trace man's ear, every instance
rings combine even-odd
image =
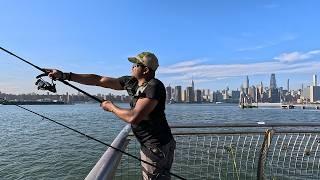
[[[145,66],[143,74],[146,74],[150,72],[150,70],[147,66],[146,68]]]

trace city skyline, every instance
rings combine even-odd
[[[203,89],[195,88],[195,84],[192,78],[191,82],[191,86],[187,86],[186,88],[182,88],[180,85],[172,87],[167,85],[166,89],[167,95],[166,100],[170,103],[213,103],[217,102],[234,103],[248,104],[250,105],[253,103],[296,103],[300,104],[307,103],[320,103],[320,87],[317,82],[317,76],[315,73],[312,77],[311,85],[303,86],[303,83],[300,89],[294,89],[290,88],[289,80],[288,78],[286,87],[280,86],[277,85],[277,81],[276,74],[272,73],[270,76],[269,86],[265,84],[261,81],[259,85],[251,85],[248,75],[240,86],[240,89],[235,90],[229,89],[229,87],[216,91],[208,89]]]
[[[286,1],[276,2],[247,1],[237,2],[228,0],[222,2],[205,0],[200,2],[182,1],[171,1],[151,2],[143,0],[138,2],[126,1],[97,1],[93,2],[77,1],[38,1],[32,0],[25,2],[12,0],[2,2],[0,9],[1,22],[0,35],[0,46],[5,48],[41,67],[57,68],[67,72],[84,73],[91,73],[114,77],[130,74],[131,65],[127,60],[127,56],[133,56],[142,51],[152,51],[158,56],[160,65],[156,76],[166,85],[173,84],[188,87],[190,79],[194,80],[199,88],[216,90],[225,88],[236,89],[245,76],[249,76],[252,83],[259,84],[261,80],[266,84],[269,80],[269,76],[272,72],[278,75],[277,82],[279,86],[285,87],[289,78],[291,88],[296,89],[303,84],[308,85],[313,74],[319,74],[320,64],[320,56],[319,37],[320,25],[314,21],[319,18],[318,7],[320,2],[312,0],[307,3]],[[0,51],[0,91],[8,93],[26,93],[37,92],[34,84],[35,78],[40,72]],[[123,92],[115,92],[111,90],[78,85],[93,94],[109,92],[123,94]],[[57,89],[59,93],[76,92],[61,84],[57,84]],[[145,10],[131,14],[133,8]]]
[[[222,89],[216,89],[197,87],[196,83],[193,79],[190,79],[189,83],[184,86],[180,84],[171,84],[165,85],[165,88],[169,86],[173,88],[177,86],[179,86],[183,89],[189,87],[193,87],[194,90],[198,89],[202,90],[204,89],[208,89],[211,91],[221,91],[226,89],[227,88],[231,90],[240,90],[243,85],[244,88],[248,82],[249,87],[248,88],[253,86],[257,87],[258,86],[262,83],[265,87],[270,87],[271,83],[270,80],[270,76],[269,74],[269,79],[266,81],[259,81],[252,83],[251,77],[250,76],[246,76],[242,78],[242,83],[241,80],[239,86],[235,88],[230,88],[226,83],[226,86],[221,88]],[[291,86],[292,79],[286,79],[286,84],[280,85],[276,85],[277,87],[281,87],[285,89],[291,88],[289,89],[291,90],[295,90],[302,89],[302,87],[313,86],[318,83],[317,82],[317,74],[312,74],[312,75],[309,82],[303,83],[298,86],[295,88]],[[40,94],[47,94],[48,92],[49,91],[37,90],[37,89],[35,85],[34,86],[35,91],[31,92],[19,93],[10,92],[2,91],[0,88],[0,92],[8,94],[33,94],[31,93]],[[92,93],[92,94],[96,95],[101,94],[108,94],[110,93],[116,95],[127,95],[126,91],[119,91],[111,90],[104,93],[100,91],[96,93]],[[90,89],[102,89],[99,87],[95,87],[82,85],[80,84],[76,84],[76,86],[78,86],[89,92],[91,92]],[[78,91],[76,91],[72,89],[69,90],[71,91],[59,92],[55,93],[61,95],[67,93],[74,94],[78,94]],[[278,84],[278,77],[279,76],[275,77],[277,83],[275,84]],[[271,77],[274,73],[271,73]],[[58,84],[62,86],[64,85],[62,84]],[[290,80],[290,84],[289,85],[289,80]],[[59,86],[56,88],[59,89]]]
[[[188,86],[184,89],[179,85],[172,87],[170,85],[165,87],[166,91],[166,99],[167,103],[214,103],[219,102],[248,104],[262,102],[273,103],[296,103],[300,104],[307,103],[320,103],[320,87],[317,82],[317,76],[315,73],[312,77],[312,85],[304,87],[303,84],[299,90],[290,89],[289,78],[287,81],[287,85],[286,89],[283,87],[278,87],[277,84],[276,76],[273,72],[270,77],[270,82],[269,86],[263,84],[261,81],[259,85],[250,85],[250,81],[248,75],[238,90],[230,90],[228,86],[226,89],[219,90],[201,89],[195,88],[195,82],[191,79],[191,86]],[[79,92],[78,94],[71,94],[67,93],[62,95],[54,94],[48,92],[44,95],[34,94],[36,93],[16,95],[3,93],[0,90],[0,96],[3,98],[15,101],[21,101],[24,103],[28,100],[32,100],[38,102],[40,101],[45,103],[49,100],[59,100],[69,104],[77,101],[80,102],[87,102],[91,100],[90,98]],[[99,93],[95,96],[101,99],[105,99],[114,100],[120,102],[126,102],[130,99],[128,95],[104,94]]]
[[[196,87],[194,84],[197,82],[190,78],[189,85],[183,86],[180,84],[174,85],[176,84],[170,84],[166,85],[166,87],[169,86],[174,88],[176,86],[181,86],[181,88],[186,88],[192,86],[197,88],[193,88],[195,89],[209,89],[213,91],[220,90],[222,90],[228,88],[231,90],[237,90],[241,89],[241,86],[245,87],[246,85],[247,84],[248,84],[248,88],[254,86],[258,86],[262,83],[264,86],[265,87],[272,87],[269,85],[274,84],[274,81],[272,80],[273,83],[271,83],[270,75],[277,75],[274,73],[270,73],[267,78],[270,78],[266,81],[262,81],[257,80],[257,81],[252,83],[251,77],[250,76],[246,76],[242,78],[242,82],[240,82],[238,87],[234,88],[230,88],[226,82],[226,86],[221,88],[222,89],[212,89],[208,88]],[[302,83],[301,82],[300,86],[294,87],[293,88],[291,84],[293,80],[289,78],[287,80],[286,78],[285,84],[281,83],[282,84],[278,83],[278,76],[276,77],[274,76],[274,77],[276,81],[274,86],[279,88],[281,87],[285,89],[289,89],[296,90],[301,89],[302,86],[315,86],[319,85],[317,82],[317,74],[313,74],[308,78],[310,78],[308,82]],[[289,82],[290,79],[290,84]]]

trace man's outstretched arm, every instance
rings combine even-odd
[[[117,78],[107,77],[97,75],[93,74],[78,74],[72,73],[70,79],[72,81],[87,85],[99,86],[116,90],[123,90],[123,88],[120,84],[119,80]]]
[[[158,103],[158,100],[154,99],[146,98],[141,98],[139,99],[138,99],[134,108],[132,109],[126,109],[120,108],[116,106],[110,101],[104,101],[101,105],[104,110],[112,112],[118,117],[124,121],[131,124],[137,124],[143,120],[147,120],[149,119],[149,115],[154,109]]]
[[[119,80],[117,78],[107,77],[97,75],[93,74],[85,74],[67,73],[63,73],[62,71],[55,69],[46,69],[47,72],[49,77],[55,79],[60,79],[73,81],[78,83],[86,85],[99,86],[116,90],[123,90],[123,88],[120,84]]]

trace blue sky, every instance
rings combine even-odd
[[[203,1],[180,0],[174,1],[147,1],[143,0],[131,1],[82,1],[70,0],[66,1],[32,0],[27,1],[7,0],[0,0],[0,46],[8,49],[41,67],[52,67],[67,71],[79,73],[91,73],[114,77],[130,74],[131,65],[127,60],[127,56],[133,56],[142,51],[152,51],[159,57],[160,65],[156,76],[166,84],[188,86],[193,76],[196,88],[223,89],[227,86],[231,89],[238,89],[248,74],[251,85],[257,85],[261,81],[268,87],[271,73],[276,73],[277,85],[286,87],[286,80],[290,79],[292,89],[298,89],[303,82],[306,86],[311,84],[313,74],[319,74],[320,64],[320,35],[319,14],[320,2],[315,0],[303,1],[257,1],[253,0],[233,1]],[[34,85],[35,77],[40,72],[0,51],[0,91],[8,93],[20,93],[39,92]],[[92,93],[106,93],[111,91],[105,89],[79,86]],[[67,91],[75,92],[62,84],[58,84],[59,94]]]

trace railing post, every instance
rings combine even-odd
[[[265,133],[264,139],[260,152],[258,165],[257,178],[259,180],[265,180],[265,165],[267,156],[272,139],[273,135],[276,132],[273,129],[269,130],[268,128]]]
[[[87,176],[84,180],[101,180],[112,179],[114,175],[120,160],[122,156],[122,153],[114,149],[109,147]],[[114,140],[111,145],[124,151],[128,144],[127,136],[131,130],[131,128],[130,124],[127,124],[118,135]]]

